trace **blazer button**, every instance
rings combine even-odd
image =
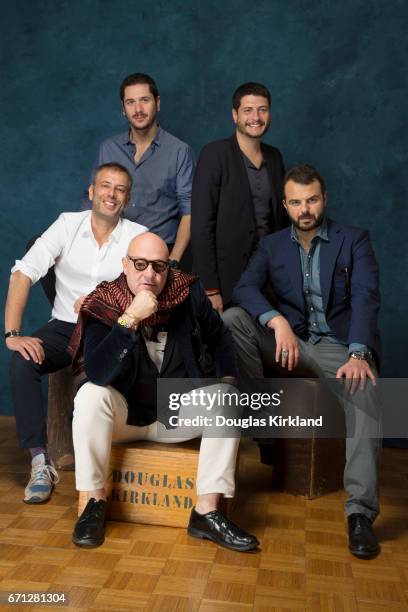
[[[128,352],[128,349],[124,348],[120,354],[119,357],[121,360],[125,357]]]

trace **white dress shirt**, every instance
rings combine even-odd
[[[21,260],[17,260],[11,272],[20,271],[31,279],[33,284],[46,275],[50,267],[55,264],[56,284],[56,295],[52,312],[52,318],[68,322],[76,323],[77,315],[74,311],[74,303],[79,297],[87,295],[102,281],[113,281],[122,271],[122,259],[126,254],[131,239],[147,230],[146,226],[122,218],[101,248],[95,239],[91,226],[91,211],[62,213],[54,223],[39,237],[31,248]]]

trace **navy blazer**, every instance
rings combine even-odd
[[[320,278],[323,302],[327,324],[339,339],[347,344],[360,343],[370,347],[379,361],[380,345],[377,319],[380,305],[379,280],[378,265],[369,238],[368,231],[338,224],[328,219],[328,241],[321,241],[320,250]],[[306,304],[304,300],[302,270],[298,244],[291,239],[291,227],[265,237],[261,240],[257,250],[240,279],[233,292],[233,301],[250,313],[255,320],[264,313],[275,308],[287,319],[296,335],[303,339],[308,339]],[[269,302],[261,290],[269,282],[275,297],[274,303]]]

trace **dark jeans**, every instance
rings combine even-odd
[[[45,446],[47,442],[47,429],[46,425],[47,405],[43,398],[41,383],[41,376],[57,371],[66,367],[71,364],[71,356],[66,350],[76,324],[57,320],[52,320],[31,335],[43,340],[43,347],[45,354],[44,362],[40,365],[31,360],[27,361],[17,352],[13,352],[10,365],[11,387],[17,430],[18,439],[20,447],[29,448]]]

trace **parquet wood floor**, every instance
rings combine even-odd
[[[76,516],[77,500],[72,472],[60,472],[61,480],[50,502],[41,506],[28,506],[21,502],[29,465],[27,452],[16,449],[13,418],[0,416],[0,591],[27,592],[65,592],[70,604],[59,609],[69,611],[95,610],[100,611],[144,610],[170,612],[248,612],[408,612],[408,451],[385,448],[382,463],[382,513],[376,523],[376,530],[381,540],[382,552],[375,560],[361,561],[351,556],[347,549],[346,523],[342,511],[345,494],[341,492],[311,501],[271,491],[271,469],[259,463],[256,446],[248,440],[242,443],[239,496],[235,517],[238,523],[257,534],[263,548],[258,554],[239,554],[220,548],[209,542],[189,538],[184,529],[108,522],[105,545],[89,551],[76,548],[71,542],[71,533]],[[12,610],[46,611],[57,607],[27,606],[4,606]]]

